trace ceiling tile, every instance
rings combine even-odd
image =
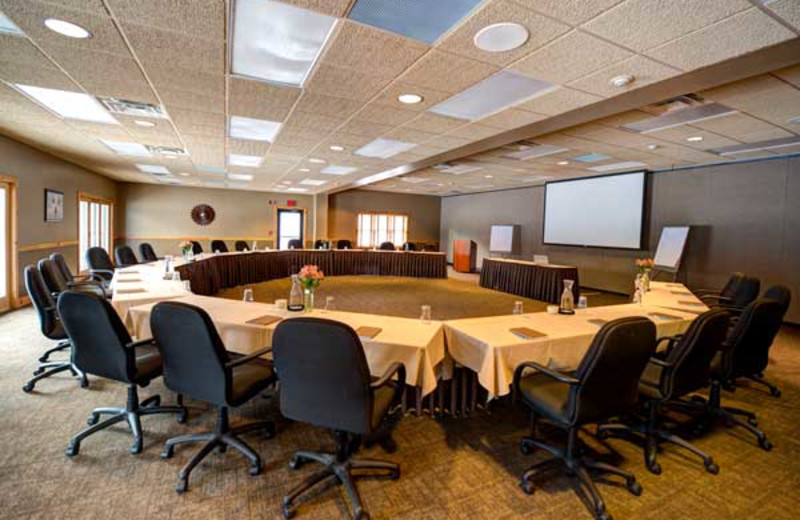
[[[774,75],[789,83],[800,90],[800,64],[795,66],[779,70],[772,73]]]
[[[315,11],[333,16],[340,17],[344,16],[348,10],[350,4],[353,0],[278,0],[280,2]]]
[[[394,130],[384,135],[384,137],[408,143],[422,144],[437,137],[437,134],[403,127]]]
[[[30,61],[6,61],[4,55],[0,59],[0,78],[11,83],[21,84],[70,91],[80,91],[80,87],[65,74],[42,55],[31,55]],[[0,39],[0,44],[6,43]]]
[[[229,81],[229,111],[231,115],[236,115],[281,122],[285,120],[300,95],[300,89],[239,78],[231,77]]]
[[[400,81],[445,92],[456,93],[469,87],[498,71],[499,67],[438,50],[432,50],[418,61],[405,73],[400,77]]]
[[[690,126],[704,129],[730,138],[749,143],[765,140],[791,137],[793,134],[783,129],[745,114],[741,113],[694,123]],[[797,111],[800,113],[800,106]]]
[[[218,0],[194,0],[190,2],[170,0],[148,0],[144,6],[142,2],[127,0],[106,0],[115,18],[125,22],[130,22],[140,25],[187,34],[197,38],[213,40],[225,40],[225,3]]]
[[[329,66],[321,62],[305,86],[308,91],[325,95],[361,101],[367,101],[374,96],[389,83],[389,79],[365,74],[354,70]]]
[[[334,97],[306,91],[303,91],[295,108],[296,110],[345,119],[349,118],[363,106],[363,103],[348,99]]]
[[[555,115],[566,112],[594,103],[603,99],[602,97],[582,92],[570,88],[562,87],[516,106],[516,108],[547,115]]]
[[[338,131],[349,134],[361,136],[377,137],[391,130],[393,126],[368,122],[354,118],[343,125]]]
[[[797,132],[797,125],[789,124],[788,119],[800,115],[789,107],[800,107],[800,90],[772,76],[764,75],[699,93],[704,97],[742,111],[793,132]]]
[[[561,37],[513,64],[511,68],[529,75],[538,79],[558,84],[562,84],[579,78],[597,70],[623,60],[632,56],[631,52],[583,32],[573,30],[565,36]]]
[[[425,143],[426,146],[432,146],[444,149],[445,150],[450,150],[464,146],[470,143],[470,139],[463,138],[447,135],[442,135]]]
[[[480,124],[490,127],[506,130],[524,126],[547,118],[547,116],[513,108],[509,108],[501,112],[480,120]]]
[[[716,22],[753,6],[746,0],[674,0],[664,1],[642,0],[628,0],[605,12],[584,25],[584,29],[625,47],[638,51],[647,50]]]
[[[291,130],[321,132],[328,133],[332,131],[342,124],[343,120],[339,118],[322,115],[311,112],[303,112],[295,110],[284,125],[284,130]]]
[[[269,143],[255,141],[227,138],[227,152],[230,154],[238,154],[254,156],[263,156],[268,152],[270,145]]]
[[[692,127],[688,125],[666,129],[651,133],[647,136],[657,139],[672,142],[680,145],[698,150],[704,150],[739,144],[741,142],[701,129]],[[698,136],[703,137],[703,140],[698,142],[690,142],[685,139],[693,136]]]
[[[171,89],[194,93],[207,96],[224,96],[225,88],[225,77],[222,73],[216,74],[207,73],[196,70],[177,67],[162,67],[147,65],[146,72],[148,77],[158,92],[162,89]]]
[[[395,126],[401,125],[418,116],[418,112],[407,110],[400,108],[395,108],[373,103],[367,105],[356,115],[357,119],[369,122]]]
[[[570,87],[605,97],[613,97],[645,86],[680,74],[679,70],[659,63],[640,55],[635,56],[574,81],[567,83]],[[627,86],[620,88],[610,85],[610,79],[620,75],[628,75],[633,76],[635,80]]]
[[[516,3],[536,10],[539,12],[558,19],[573,25],[578,25],[600,14],[623,0],[511,0]]]
[[[332,42],[329,43],[322,59],[325,64],[331,66],[352,69],[375,76],[393,78],[400,74],[429,49],[428,45],[420,42],[348,20],[343,20]]]
[[[168,113],[174,108],[181,109],[196,110],[201,109],[205,111],[225,114],[225,99],[223,95],[210,93],[203,94],[170,88],[159,88],[158,93]]]
[[[797,35],[758,9],[754,8],[749,10],[647,52],[648,55],[684,70],[692,70],[761,49],[796,37]]]
[[[569,30],[569,26],[536,13],[517,4],[504,0],[495,0],[486,3],[484,7],[468,17],[464,23],[437,44],[437,49],[446,51],[500,66],[504,66],[538,48]],[[494,53],[484,51],[476,47],[473,41],[474,36],[481,29],[492,24],[510,21],[525,26],[529,32],[529,38],[521,47],[507,52]]]
[[[767,2],[763,2],[766,8],[771,11],[796,29],[800,30],[800,3],[795,0],[768,0]]]
[[[171,68],[178,67],[213,74],[225,74],[225,42],[208,40],[130,23],[122,22],[122,29],[129,40],[134,52],[147,71],[150,67]]]
[[[475,141],[487,138],[502,132],[496,128],[477,123],[473,123],[458,128],[448,133],[447,135],[453,137],[469,139],[471,141]]]
[[[466,124],[464,120],[443,116],[436,114],[426,112],[420,115],[404,124],[402,128],[425,131],[435,133],[444,133]]]

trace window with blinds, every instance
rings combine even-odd
[[[407,241],[408,225],[408,217],[404,215],[371,213],[362,213],[358,215],[358,247],[377,247],[384,242],[391,242],[396,246],[401,246]]]
[[[91,247],[101,247],[111,254],[113,222],[113,201],[83,194],[79,194],[79,267],[82,272],[88,269],[85,258],[85,252]]]

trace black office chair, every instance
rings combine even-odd
[[[296,469],[308,461],[318,462],[325,467],[292,489],[283,499],[283,517],[288,518],[295,514],[294,499],[328,477],[335,476],[345,488],[352,504],[356,519],[368,519],[350,470],[379,470],[387,472],[390,478],[397,479],[400,475],[400,467],[395,463],[370,460],[359,460],[352,458],[361,436],[374,435],[380,431],[381,422],[405,387],[405,367],[400,363],[393,363],[380,379],[373,381],[360,340],[354,330],[343,323],[316,318],[299,318],[284,321],[277,326],[273,335],[273,352],[276,370],[280,378],[280,411],[286,418],[333,430],[336,441],[336,454],[305,451],[296,452],[290,463],[290,468]]]
[[[395,249],[394,244],[390,242],[384,242],[377,248],[383,251],[394,251]]]
[[[192,252],[194,255],[198,255],[203,253],[203,249],[199,242],[197,241],[191,240],[193,241],[190,241],[192,245]]]
[[[73,376],[79,377],[81,387],[88,387],[88,381],[84,373],[78,369],[72,361],[71,344],[59,318],[55,300],[45,282],[40,271],[34,266],[30,265],[24,268],[24,277],[27,293],[39,318],[41,332],[47,338],[58,342],[55,346],[47,350],[39,360],[40,364],[33,373],[34,377],[23,385],[22,390],[27,393],[33,392],[37,382],[58,373],[69,370]],[[62,361],[52,362],[47,361],[50,354],[65,350],[70,350],[70,359]]]
[[[249,251],[250,249],[249,245],[245,241],[241,240],[237,240],[235,243],[235,250],[238,251]]]
[[[67,289],[79,288],[91,285],[97,286],[102,294],[107,296],[104,285],[90,276],[75,276],[72,272],[63,256],[59,253],[54,253],[50,255],[49,259],[55,266],[63,279]],[[45,275],[45,281],[50,287],[52,283],[57,283],[52,275],[49,281],[47,275]],[[37,265],[41,272],[43,266]],[[53,291],[54,292],[61,292],[61,290]]]
[[[402,250],[407,251],[415,251],[417,250],[417,246],[412,242],[405,242],[402,247]]]
[[[568,473],[576,475],[588,491],[593,504],[595,516],[600,520],[609,519],[604,502],[587,469],[622,476],[630,493],[639,496],[643,490],[632,474],[610,465],[579,457],[575,454],[578,430],[586,424],[600,422],[630,411],[637,402],[639,380],[648,361],[655,351],[655,324],[642,316],[615,320],[605,324],[598,332],[574,375],[564,374],[534,362],[524,362],[516,368],[513,383],[514,392],[533,412],[533,435],[536,435],[536,416],[542,416],[569,433],[565,451],[531,437],[523,438],[520,449],[526,454],[538,447],[556,457],[536,464],[523,473],[520,485],[527,494],[534,492],[532,478],[545,467],[557,462],[564,463]],[[527,368],[534,368],[537,373],[525,374]]]
[[[732,383],[736,378],[750,376],[754,371],[754,367],[765,367],[768,361],[768,351],[782,324],[782,307],[780,303],[772,299],[759,298],[747,305],[727,337],[712,363],[711,372],[711,388],[707,399],[694,395],[690,401],[671,402],[670,406],[689,412],[700,412],[707,427],[713,421],[718,421],[728,426],[741,426],[756,437],[760,447],[766,451],[771,450],[773,446],[764,432],[757,427],[758,423],[754,412],[733,407],[721,406],[721,392],[723,388],[733,389]],[[744,416],[747,421],[741,419],[737,416]]]
[[[86,373],[128,384],[127,405],[123,408],[104,407],[93,409],[87,423],[89,427],[71,437],[65,453],[71,457],[79,454],[81,440],[121,421],[127,421],[135,441],[129,451],[135,455],[141,452],[143,445],[143,437],[140,417],[146,415],[169,413],[178,413],[178,422],[185,422],[188,412],[184,406],[160,406],[161,400],[158,394],[139,402],[137,387],[144,387],[162,374],[162,361],[158,350],[151,339],[133,342],[117,313],[106,299],[92,293],[69,291],[59,295],[57,307],[64,327],[73,345],[73,359],[77,367]],[[98,423],[100,415],[112,415],[107,419]]]
[[[154,262],[158,260],[158,258],[151,244],[146,242],[144,242],[139,245],[139,249],[140,255],[144,262]]]
[[[327,245],[328,243],[326,240],[318,239],[314,242],[314,249],[327,249]]]
[[[229,252],[227,245],[223,240],[211,240],[211,248],[213,252],[225,253]]]
[[[165,385],[173,391],[217,406],[218,414],[215,432],[185,435],[168,440],[161,455],[165,459],[172,458],[176,444],[196,442],[206,442],[200,450],[179,473],[179,483],[176,489],[179,493],[187,490],[190,473],[215,447],[222,451],[227,447],[232,447],[242,453],[251,463],[250,474],[254,476],[262,472],[262,463],[259,455],[242,440],[237,435],[257,430],[263,430],[268,438],[274,436],[274,425],[267,421],[260,421],[235,428],[229,428],[229,408],[242,405],[276,382],[276,377],[271,363],[261,357],[272,349],[266,348],[247,356],[243,356],[229,352],[225,349],[214,325],[207,313],[198,307],[176,302],[162,302],[155,306],[151,314],[151,330],[163,357]]]
[[[42,259],[38,261],[37,267],[42,276],[46,286],[52,294],[53,298],[57,298],[61,293],[70,290],[86,291],[93,292],[103,297],[107,297],[111,294],[107,293],[103,285],[95,280],[91,280],[80,282],[69,282],[64,277],[63,272],[55,260],[49,259]]]
[[[732,297],[736,292],[738,286],[744,278],[745,274],[741,272],[734,272],[729,278],[728,280],[721,290],[705,289],[696,289],[692,291],[698,298],[705,298],[709,300],[729,303]]]
[[[735,286],[729,296],[712,297],[704,296],[699,298],[709,306],[723,308],[731,313],[735,316],[741,313],[748,304],[757,298],[760,290],[760,281],[757,277],[744,276]]]
[[[438,252],[438,246],[435,244],[425,244],[422,249],[423,251],[428,252]]]
[[[352,249],[352,242],[349,240],[345,239],[341,239],[337,241],[336,246],[337,249]]]
[[[92,278],[102,283],[107,287],[114,275],[114,265],[105,249],[98,247],[92,247],[86,250],[85,257],[86,263],[89,268],[89,273]]]
[[[644,457],[647,468],[654,474],[661,474],[661,468],[656,459],[660,442],[668,442],[688,450],[701,458],[707,471],[716,475],[720,470],[711,457],[674,433],[661,428],[661,408],[670,401],[708,387],[711,362],[728,334],[729,313],[721,309],[711,309],[695,319],[684,334],[660,338],[658,343],[668,341],[667,350],[652,357],[645,369],[639,384],[639,395],[644,400],[647,417],[645,422],[634,427],[622,424],[604,424],[598,428],[598,437],[603,438],[609,434],[620,432],[638,432],[644,435]]]
[[[288,249],[302,249],[304,248],[302,240],[298,239],[293,239],[289,240],[287,245]]]
[[[134,253],[132,247],[125,245],[115,246],[114,252],[116,263],[119,267],[126,267],[140,264]]]

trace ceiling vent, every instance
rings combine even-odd
[[[503,154],[502,157],[518,160],[527,160],[559,153],[569,150],[567,148],[546,144],[542,145],[529,141],[522,141],[503,148],[511,152]]]
[[[701,106],[705,104],[704,98],[698,94],[690,93],[671,98],[663,101],[642,107],[639,110],[643,111],[655,116],[659,116],[679,110]]]
[[[159,154],[169,156],[179,156],[184,157],[189,156],[185,149],[173,147],[161,146],[146,145],[146,147],[151,153],[155,154]]]
[[[433,168],[443,173],[447,173],[455,175],[461,175],[470,172],[482,169],[482,166],[479,166],[473,163],[455,163],[450,162],[446,163],[442,163],[434,166]]]
[[[656,117],[647,119],[623,126],[620,128],[630,131],[644,134],[683,125],[730,115],[738,113],[738,111],[717,103],[709,103],[709,104],[687,107],[670,111]]]
[[[99,97],[97,98],[111,113],[135,117],[167,119],[168,115],[162,107],[158,105],[115,98],[109,98]]]
[[[751,143],[742,144],[712,149],[707,151],[723,156],[733,156],[741,154],[794,147],[800,147],[800,137],[791,137],[767,140]]]

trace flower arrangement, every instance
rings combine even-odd
[[[192,249],[193,245],[190,241],[185,240],[181,242],[180,241],[179,247],[184,255],[185,255]]]
[[[637,271],[642,274],[647,273],[653,269],[654,265],[654,260],[651,258],[645,258],[641,259],[636,259],[636,263]]]
[[[312,290],[319,286],[319,285],[324,278],[324,273],[319,269],[317,265],[304,265],[298,274],[298,279],[305,290]]]

